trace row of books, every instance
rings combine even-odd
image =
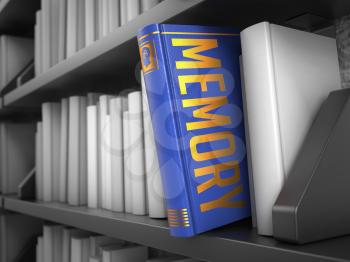
[[[194,262],[199,260],[185,258],[180,256],[173,255],[163,252],[155,252],[151,253],[147,247],[138,245],[124,241],[74,228],[64,226],[57,224],[45,224],[42,231],[43,231],[42,235],[37,238],[36,251],[36,261],[39,262],[123,262],[167,262],[173,261],[180,262]]]
[[[41,0],[41,9],[36,13],[35,38],[35,67],[36,75],[40,75],[54,65],[71,56],[81,49],[89,45],[95,41],[104,37],[120,26],[135,18],[135,17],[151,8],[160,2],[160,0],[68,0]]]
[[[124,95],[116,96],[91,93],[86,96],[75,96],[63,99],[60,104],[50,102],[42,104],[42,121],[37,123],[36,140],[36,200],[66,202],[71,205],[86,205],[92,208],[103,208],[111,211],[132,213],[138,215],[148,215],[155,218],[166,218],[164,198],[150,117],[145,93],[140,91],[131,91]]]

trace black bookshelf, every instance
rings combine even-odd
[[[186,256],[213,262],[231,262],[237,260],[241,262],[261,261],[278,262],[296,261],[300,262],[307,261],[335,261],[339,262],[350,261],[350,236],[338,238],[300,246],[286,244],[267,237],[257,236],[256,230],[252,228],[250,220],[241,221],[193,238],[176,238],[170,236],[166,220],[152,219],[148,217],[108,211],[83,207],[75,207],[59,203],[32,202],[20,200],[16,197],[4,196],[4,206],[6,210],[13,211],[43,219],[76,227],[155,248]]]
[[[242,29],[255,23],[265,21],[290,26],[290,19],[307,14],[312,14],[322,18],[322,24],[327,23],[331,24],[335,18],[350,13],[350,0],[296,0],[292,1],[268,0],[238,0],[234,1],[220,0],[165,0],[150,10],[146,12],[119,28],[106,37],[81,50],[73,56],[54,66],[48,71],[28,82],[21,87],[4,96],[4,106],[38,106],[45,101],[54,101],[66,96],[83,94],[89,91],[115,92],[138,85],[135,73],[139,60],[139,56],[136,37],[138,29],[148,24],[165,22],[170,23],[234,26]],[[306,22],[304,30],[310,26]],[[9,0],[14,3],[21,0]],[[0,13],[0,26],[1,24],[1,11]]]
[[[24,36],[29,37],[33,37],[35,21],[35,12],[40,9],[40,0],[0,0],[0,35],[5,34]]]

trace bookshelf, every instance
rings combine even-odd
[[[24,1],[18,0],[2,0],[0,3],[0,34],[8,34],[24,36],[33,36],[33,29],[35,22],[35,13],[40,7],[40,0],[28,0]]]
[[[264,20],[280,24],[288,24],[290,19],[307,13],[322,16],[329,24],[334,19],[350,13],[350,1],[346,0],[299,0],[283,2],[276,0],[241,0],[235,1],[213,0],[166,0],[154,8],[141,15],[104,38],[81,50],[71,57],[53,67],[43,74],[31,80],[19,88],[5,95],[0,102],[0,119],[11,119],[15,116],[32,115],[37,118],[40,114],[39,108],[42,102],[57,101],[61,98],[93,91],[114,92],[135,84],[135,69],[138,64],[139,57],[136,38],[137,30],[145,24],[164,22],[238,26],[242,28]],[[170,238],[166,221],[140,216],[81,207],[73,207],[65,204],[24,201],[12,196],[0,196],[0,208],[72,226],[160,249],[174,253],[209,261],[232,261],[235,257],[242,261],[258,261],[262,259],[268,261],[350,261],[350,237],[344,237],[301,246],[285,244],[268,237],[258,236],[247,220],[221,228],[191,239]],[[33,34],[32,30],[35,22],[35,11],[40,8],[40,0],[1,0],[0,5],[0,33],[16,34],[26,36]],[[309,29],[309,24],[305,23],[305,28]],[[98,84],[103,81],[103,88]]]
[[[4,203],[5,209],[56,222],[70,225],[94,232],[129,241],[178,254],[208,261],[216,261],[229,262],[235,257],[244,262],[258,261],[262,258],[267,261],[346,261],[350,261],[350,253],[348,249],[350,242],[350,237],[344,237],[301,246],[285,244],[268,237],[258,236],[252,228],[250,221],[243,221],[221,228],[191,239],[180,239],[169,236],[168,227],[165,220],[150,219],[146,217],[95,209],[91,209],[84,207],[74,207],[64,204],[23,201],[11,196],[4,196]]]

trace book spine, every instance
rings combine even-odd
[[[42,185],[43,179],[43,160],[42,162],[43,156],[43,139],[42,135],[43,129],[42,122],[38,122],[40,123],[37,123],[36,144],[36,173],[35,177],[36,179],[36,187],[35,185],[36,191],[36,199],[40,201],[44,200],[43,199],[43,183]]]
[[[124,110],[123,115],[123,162],[124,170],[123,174],[124,178],[124,184],[125,212],[130,213],[132,212],[132,201],[130,171],[130,156],[129,129],[129,112]]]
[[[179,139],[181,137],[178,129],[179,121],[178,116],[174,114],[176,111],[174,97],[172,93],[172,83],[169,74],[170,68],[167,68],[166,44],[162,42],[161,34],[153,34],[153,32],[162,32],[161,25],[151,25],[143,29],[139,34],[139,47],[146,86],[147,94],[157,148],[157,152],[167,206],[168,219],[170,228],[171,235],[181,237],[189,237],[195,235],[195,231],[191,212],[189,195],[186,187],[185,174],[186,170]],[[164,129],[165,119],[166,117],[171,130],[171,131]],[[172,134],[167,133],[172,131]]]
[[[60,135],[61,139],[60,148],[60,157],[59,178],[60,176],[59,187],[60,191],[59,192],[59,199],[62,203],[67,201],[67,186],[68,156],[68,120],[69,114],[68,103],[68,99],[62,99],[61,104],[61,130]]]
[[[8,144],[7,146],[6,131],[6,123],[1,123],[1,127],[0,125],[1,131],[1,138],[0,136],[1,142],[1,157],[0,155],[1,161],[1,175],[2,175],[0,179],[1,179],[1,193],[4,194],[6,193],[7,184],[8,168],[8,161],[7,157],[8,155],[7,150]]]

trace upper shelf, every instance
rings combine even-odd
[[[96,209],[90,209],[86,207],[73,207],[65,204],[22,201],[14,197],[4,196],[4,205],[5,209],[63,224],[102,234],[178,254],[208,261],[232,262],[239,258],[239,262],[264,261],[275,262],[286,261],[296,261],[300,262],[307,261],[334,261],[341,262],[350,261],[350,237],[344,237],[320,242],[301,246],[284,244],[271,238],[258,236],[248,220],[236,223],[193,238],[177,238],[169,236],[169,229],[165,220],[151,219],[147,217]]]
[[[332,23],[335,18],[350,13],[350,0],[297,0],[291,1],[269,0],[239,0],[235,1],[215,0],[166,0],[113,32],[106,37],[81,50],[66,60],[54,66],[46,72],[6,95],[4,101],[4,106],[38,106],[45,101],[53,101],[66,96],[86,93],[88,91],[99,91],[116,93],[123,89],[132,88],[138,84],[137,77],[139,57],[136,38],[137,30],[147,24],[167,22],[172,23],[218,25],[235,26],[242,29],[252,24],[266,20],[274,23],[291,25],[288,21],[304,14],[310,14],[322,17],[321,21]]]
[[[40,9],[40,0],[1,0],[0,5],[0,35],[5,34],[25,36],[33,36],[35,21],[35,12]]]

